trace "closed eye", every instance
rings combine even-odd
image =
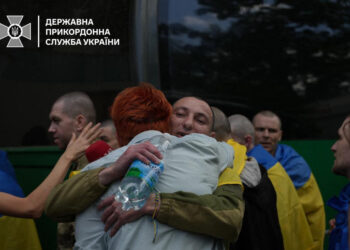
[[[183,113],[177,112],[174,114],[178,117],[183,117],[186,115]]]

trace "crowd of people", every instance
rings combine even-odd
[[[72,92],[61,96],[54,102],[49,116],[51,123],[48,130],[57,146],[65,150],[48,177],[31,193],[25,198],[15,178],[14,171],[4,155],[0,171],[0,212],[0,229],[5,225],[4,219],[18,217],[39,218],[44,209],[47,215],[58,222],[57,239],[58,249],[287,249],[323,249],[326,225],[324,203],[314,175],[304,158],[291,147],[280,143],[282,136],[282,121],[276,113],[268,110],[258,112],[251,121],[241,114],[233,114],[228,117],[219,108],[211,106],[204,100],[191,96],[181,98],[171,105],[161,91],[148,84],[141,84],[121,91],[116,97],[111,107],[109,120],[96,124],[96,114],[93,103],[84,92]],[[164,170],[154,191],[141,209],[124,211],[120,202],[115,199],[115,194],[131,163],[135,158],[145,163],[164,161]],[[346,185],[338,197],[332,198],[327,204],[339,211],[330,233],[329,249],[348,249],[348,208],[350,188]],[[335,157],[333,172],[350,178],[350,117],[346,117],[338,132],[339,138],[331,148]],[[149,140],[160,135],[165,136],[171,143],[164,155]],[[0,249],[20,249],[14,245],[8,232],[3,231]],[[21,249],[40,249],[40,243],[22,243]],[[62,181],[70,168],[69,180]],[[23,248],[23,244],[32,244],[31,248]]]

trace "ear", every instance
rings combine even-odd
[[[253,147],[251,147],[252,145],[253,139],[251,135],[248,135],[244,136],[244,143],[247,149],[249,150]]]
[[[82,131],[87,124],[87,120],[85,116],[81,114],[79,114],[79,115],[75,117],[75,124],[76,130],[78,133],[82,132]]]
[[[211,131],[209,134],[209,136],[215,138],[216,134],[214,131]]]

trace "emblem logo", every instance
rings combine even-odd
[[[21,26],[20,24],[23,18],[23,15],[8,15],[7,18],[9,22],[9,26],[3,25],[5,24],[0,23],[0,40],[5,39],[3,38],[9,37],[10,39],[7,45],[8,48],[22,48],[23,46],[22,42],[21,41],[21,37],[31,40],[31,23],[26,24],[25,26]]]

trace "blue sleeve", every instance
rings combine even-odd
[[[7,157],[7,153],[5,151],[1,150],[0,151],[0,171],[4,172],[15,179],[16,179],[15,173],[14,169],[12,165],[9,161]]]
[[[17,182],[15,176],[14,170],[11,164],[8,160],[5,152],[4,151],[0,151],[0,192],[3,192],[11,194],[15,196],[22,197],[24,197],[24,194],[21,188]],[[2,216],[0,213],[0,217]]]
[[[11,194],[16,196],[23,197],[24,197],[23,191],[17,182],[14,169],[12,165],[8,160],[6,152],[0,150],[0,191],[3,192]]]
[[[348,247],[348,209],[350,197],[350,182],[341,191],[339,197],[335,196],[327,201],[327,205],[338,211],[336,218],[336,227],[332,231],[329,240],[329,250],[335,250],[339,249],[344,250],[350,249]]]

